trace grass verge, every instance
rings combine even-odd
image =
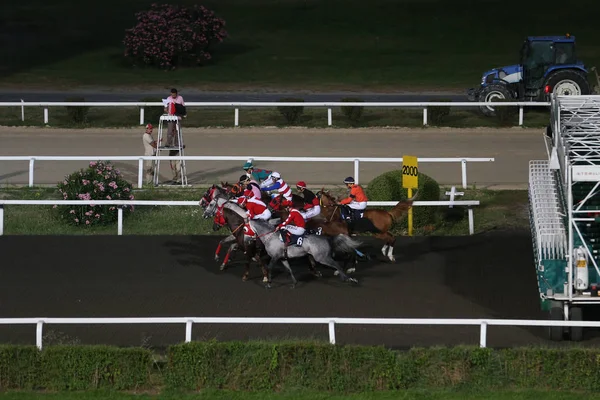
[[[49,126],[65,128],[88,128],[93,127],[106,128],[139,126],[139,109],[131,107],[119,108],[91,107],[85,123],[75,123],[69,118],[65,107],[54,107],[49,109]],[[344,116],[339,108],[332,110],[332,126],[337,128],[384,127],[392,126],[405,127],[423,127],[423,109],[393,108],[365,108],[361,119],[357,122],[352,122]],[[459,127],[469,128],[480,127],[497,128],[511,126],[518,126],[518,114],[508,123],[502,123],[496,118],[485,117],[476,110],[454,109],[441,122],[435,123],[428,121],[428,126]],[[184,122],[186,127],[234,127],[234,108],[207,108],[195,107],[189,109],[187,117]],[[239,126],[272,126],[283,127],[290,126],[282,115],[274,108],[240,108]],[[25,111],[25,121],[21,121],[21,109],[17,107],[1,107],[0,112],[0,126],[45,126],[43,118],[43,107],[27,107]],[[304,113],[294,125],[312,128],[327,128],[327,108],[305,108]],[[523,128],[545,127],[549,120],[549,112],[540,110],[525,112]],[[150,117],[146,113],[145,122],[158,125],[158,117]]]
[[[410,390],[356,394],[335,394],[319,392],[244,392],[208,390],[192,394],[182,393],[141,394],[100,391],[84,392],[37,393],[33,392],[4,392],[0,396],[3,400],[139,400],[271,400],[279,399],[292,400],[535,400],[539,399],[552,400],[586,400],[590,398],[591,393],[585,392],[571,392],[537,391],[530,390],[522,391],[491,391],[487,392],[436,390]]]
[[[138,206],[133,214],[124,220],[123,235],[191,235],[226,234],[226,230],[212,231],[212,219],[203,219],[201,207],[167,206]],[[466,189],[462,200],[480,200],[480,206],[474,208],[475,233],[494,229],[528,229],[529,225],[527,210],[527,190],[508,190],[496,191],[481,189]],[[5,207],[4,235],[83,235],[116,234],[116,225],[96,227],[79,227],[68,225],[58,220],[52,206],[37,206],[9,205]],[[436,224],[415,227],[413,235],[426,235],[449,236],[468,234],[468,222],[466,209],[461,207],[452,208],[440,207]],[[206,189],[156,189],[135,190],[135,198],[139,200],[166,200],[199,201]],[[54,188],[19,188],[0,190],[0,199],[59,199]],[[406,234],[406,219],[394,228],[394,234]],[[447,188],[441,188],[441,192],[445,192]],[[338,195],[344,192],[331,192]]]
[[[600,47],[596,41],[598,35],[597,14],[589,11],[597,8],[597,0],[581,0],[575,5],[561,8],[560,18],[556,19],[556,9],[545,0],[531,0],[516,11],[500,0],[484,0],[476,14],[471,0],[379,0],[376,6],[357,0],[251,0],[206,0],[202,3],[226,20],[229,38],[214,50],[213,62],[202,68],[182,68],[168,72],[147,68],[132,68],[123,61],[123,41],[125,29],[135,26],[135,12],[147,9],[152,0],[87,2],[85,7],[72,7],[72,0],[25,0],[17,2],[5,2],[0,19],[5,39],[0,82],[25,87],[73,87],[77,85],[170,87],[174,85],[219,90],[253,88],[337,90],[374,90],[468,88],[478,84],[483,72],[493,67],[518,63],[521,42],[529,35],[558,35],[568,32],[577,36],[577,54],[590,66],[600,64]],[[176,0],[171,3],[193,4],[193,0]],[[550,29],[547,21],[554,21]]]

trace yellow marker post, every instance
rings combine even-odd
[[[417,157],[413,156],[403,156],[402,176],[402,180],[403,188],[408,188],[408,198],[412,198],[412,189],[418,189],[418,177],[419,173],[418,168],[418,161]],[[408,211],[408,235],[412,237],[413,229],[413,211],[411,206]]]

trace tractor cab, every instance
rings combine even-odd
[[[545,96],[552,90],[548,85],[544,86],[547,75],[554,70],[563,69],[570,66],[585,71],[583,63],[577,60],[575,53],[575,37],[568,36],[530,37],[523,43],[521,50],[522,88],[524,97],[533,99],[540,96],[542,91]],[[567,95],[580,94],[577,89],[568,85],[563,87],[561,95]]]
[[[575,51],[575,37],[568,35],[562,36],[542,36],[528,37],[521,47],[519,64],[495,68],[484,73],[479,88],[469,90],[468,96],[470,101],[486,102],[506,100],[533,101],[548,101],[549,95],[553,93],[560,95],[587,95],[591,93],[591,88],[588,82],[587,70],[583,63],[577,59]],[[494,115],[494,108],[486,105],[479,108],[486,115]]]

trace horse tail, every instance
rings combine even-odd
[[[354,240],[347,235],[343,234],[337,234],[333,239],[333,249],[335,252],[352,253],[362,244],[358,241]]]
[[[399,202],[388,212],[392,217],[393,221],[396,222],[399,218],[404,216],[408,211],[418,196],[419,192],[418,190],[413,196],[413,197],[404,201]]]

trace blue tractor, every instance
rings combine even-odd
[[[559,95],[587,95],[592,92],[588,80],[588,72],[583,62],[577,59],[575,51],[575,37],[568,34],[564,36],[552,36],[528,37],[522,47],[520,57],[520,64],[496,68],[484,73],[482,77],[480,87],[476,89],[470,89],[468,93],[469,101],[484,102],[511,100],[524,101],[549,101],[550,94],[555,93]],[[494,115],[494,108],[489,106],[479,107],[483,114],[490,116]]]

